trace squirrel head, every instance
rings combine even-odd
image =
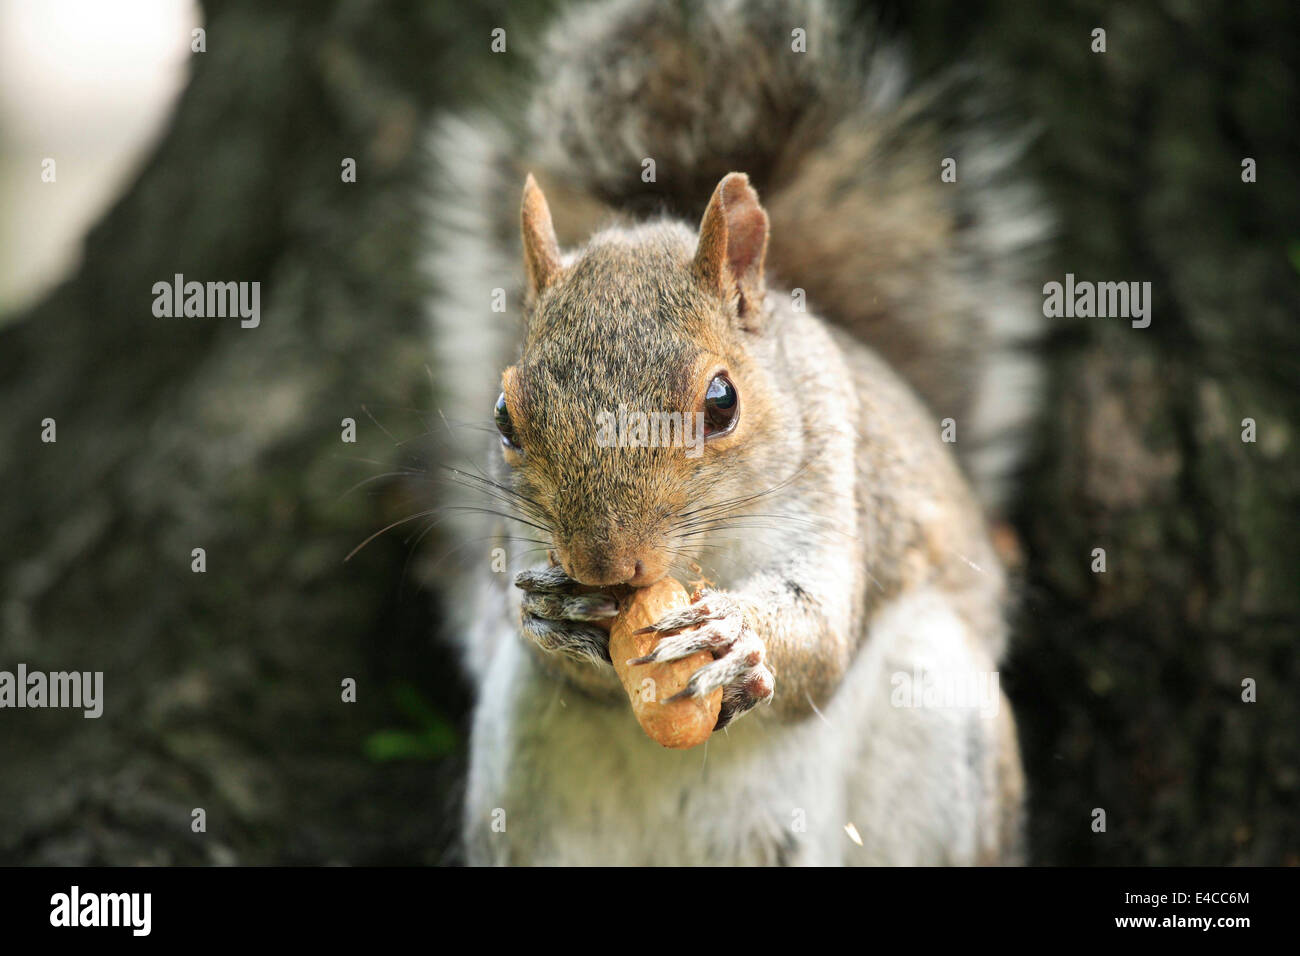
[[[524,189],[522,212],[526,334],[520,361],[505,371],[495,418],[516,489],[546,525],[561,563],[571,577],[585,584],[648,586],[691,558],[711,519],[721,520],[728,501],[761,490],[755,483],[772,480],[751,450],[773,440],[774,417],[763,267],[769,220],[745,174],[731,173],[717,185],[697,232],[669,220],[599,232],[573,254],[561,254],[545,197],[530,174]]]

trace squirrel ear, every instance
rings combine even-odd
[[[521,211],[521,223],[524,260],[527,282],[526,299],[535,299],[557,275],[561,267],[561,262],[558,242],[547,202],[542,191],[530,172],[525,182]]]
[[[710,290],[724,296],[740,292],[739,310],[742,317],[756,318],[765,291],[764,262],[769,227],[768,218],[746,174],[732,172],[722,179],[715,190],[702,219],[694,268],[697,276]]]

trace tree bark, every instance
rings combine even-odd
[[[430,110],[500,86],[510,67],[487,51],[490,29],[516,21],[475,5],[232,2],[206,4],[208,42],[166,136],[134,185],[89,236],[78,274],[0,332],[1,667],[105,672],[104,717],[36,710],[0,712],[0,863],[454,862],[467,694],[441,641],[435,601],[420,585],[445,543],[415,544],[427,522],[412,520],[343,561],[370,534],[425,507],[436,463],[418,458],[439,392],[426,373],[425,289],[419,279],[421,127]],[[1295,651],[1300,615],[1297,262],[1295,6],[1217,2],[1179,9],[1060,8],[936,1],[882,6],[913,50],[922,75],[973,51],[1011,79],[1019,109],[1042,127],[1030,163],[1059,218],[1059,245],[1042,278],[1153,282],[1151,327],[1110,319],[1057,320],[1047,355],[1053,383],[1015,517],[1025,551],[1022,597],[1004,680],[1018,714],[1031,795],[1030,853],[1036,863],[1300,863],[1300,668]],[[232,320],[154,317],[152,285],[180,273],[197,281],[261,281],[263,318],[256,330]],[[1093,27],[1108,28],[1107,53],[1089,51]],[[1242,158],[1257,160],[1259,182],[1241,182]],[[57,420],[57,444],[40,441],[42,419]],[[343,158],[357,159],[358,182],[340,181]],[[357,420],[358,444],[341,441],[343,418]],[[206,549],[206,572],[191,571],[192,549]],[[342,702],[344,679],[357,680],[357,703]],[[1244,418],[1256,422],[1257,442],[1242,442]],[[206,833],[191,829],[195,808],[206,810]],[[1242,702],[1245,679],[1255,681],[1257,702]],[[1096,548],[1105,549],[1106,572],[1092,571]],[[394,470],[399,478],[348,488]]]

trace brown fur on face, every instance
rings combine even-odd
[[[522,360],[505,375],[507,403],[523,455],[509,455],[519,489],[534,499],[550,519],[556,550],[569,575],[584,583],[599,585],[629,582],[642,587],[667,573],[676,556],[671,526],[708,485],[709,475],[736,446],[745,425],[743,415],[731,435],[707,444],[701,457],[688,457],[686,447],[601,447],[601,414],[673,412],[689,416],[702,409],[703,392],[716,370],[730,369],[736,349],[727,345],[725,304],[703,291],[690,270],[693,240],[688,231],[677,225],[663,223],[599,234],[543,293],[530,314]]]
[[[507,403],[522,453],[506,452],[516,485],[546,517],[559,559],[569,575],[584,584],[646,586],[697,558],[703,534],[699,518],[777,484],[803,465],[804,429],[797,379],[786,370],[770,322],[762,270],[769,222],[746,176],[734,172],[721,180],[708,203],[698,235],[680,223],[665,221],[601,231],[565,263],[555,250],[545,198],[531,178],[526,186],[522,220],[529,289],[525,301],[527,330],[522,359],[503,376]],[[680,440],[667,447],[611,447],[600,425],[628,413],[681,415],[697,442],[707,386],[721,372],[730,378],[739,396],[735,427],[689,449]],[[543,270],[530,265],[537,261],[554,263]]]

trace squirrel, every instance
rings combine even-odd
[[[470,864],[1007,864],[1023,859],[1023,783],[1014,718],[996,679],[1007,636],[1008,579],[989,528],[1004,506],[1035,410],[1041,314],[1026,278],[1048,228],[1040,201],[1014,173],[1023,139],[1003,129],[961,72],[912,87],[898,53],[829,2],[734,0],[700,6],[644,0],[601,0],[562,11],[537,50],[525,93],[504,110],[443,117],[432,134],[432,319],[448,469],[447,537],[460,548],[502,548],[512,566],[460,557],[443,575],[453,632],[476,688],[464,813],[465,853]],[[689,693],[723,692],[716,732],[697,750],[665,751],[640,732],[609,659],[607,621],[617,613],[616,591],[694,575],[708,579],[688,608],[659,623],[658,661],[709,651],[713,659],[690,678]],[[704,435],[696,449],[599,439],[599,424],[626,412],[675,414]],[[946,679],[981,689],[982,706],[957,706],[940,692]],[[493,296],[516,306],[515,320],[492,309]]]

